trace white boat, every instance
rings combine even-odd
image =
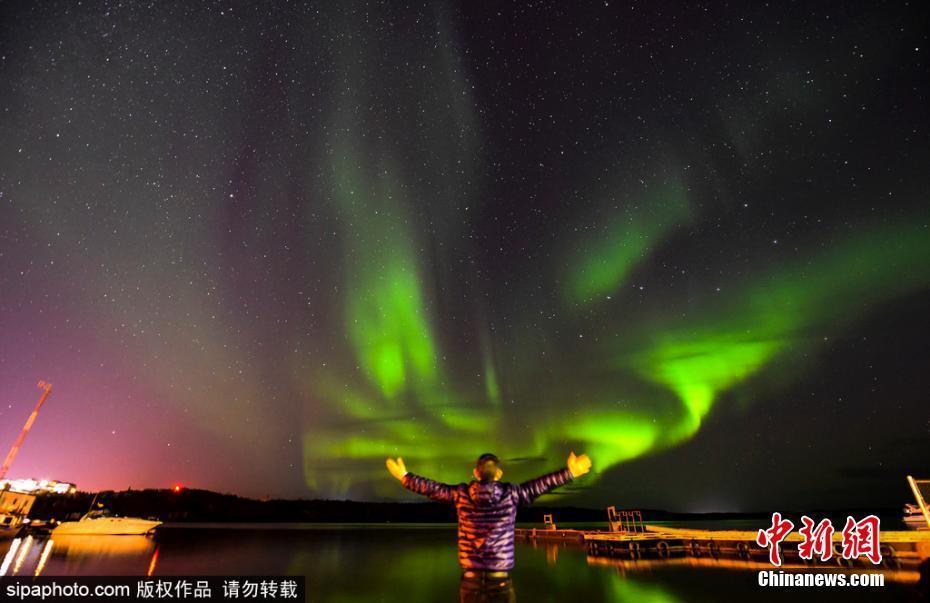
[[[163,522],[139,518],[114,516],[103,510],[94,510],[84,515],[77,521],[62,522],[52,530],[52,536],[72,534],[89,535],[95,534],[106,535],[140,535],[149,533],[155,530]]]

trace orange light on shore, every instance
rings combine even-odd
[[[175,493],[178,493],[182,491],[182,486],[179,484],[175,484],[172,489]]]

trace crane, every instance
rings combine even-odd
[[[45,381],[38,381],[38,388],[43,390],[43,391],[33,411],[27,420],[20,434],[0,467],[0,480],[4,479],[9,468],[15,458],[35,420],[43,404],[49,395],[52,389],[52,384]]]

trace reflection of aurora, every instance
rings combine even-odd
[[[456,601],[461,572],[455,561],[455,548],[445,536],[453,533],[421,528],[386,528],[351,529],[328,540],[315,541],[313,550],[301,550],[291,558],[286,574],[306,574],[320,600],[349,603],[397,597],[407,601]],[[679,584],[665,576],[656,578],[657,572],[638,576],[635,570],[621,573],[610,567],[591,567],[580,548],[557,550],[565,545],[546,545],[540,548],[520,541],[517,546],[517,566],[513,573],[517,601],[567,600],[670,603],[679,601],[695,578]],[[394,533],[398,529],[406,532],[401,539]],[[347,573],[346,567],[355,568]]]
[[[445,133],[422,132],[415,111],[386,112],[403,92],[392,84],[373,86],[364,74],[379,70],[379,53],[347,49],[338,55],[356,57],[341,66],[336,106],[331,110],[327,180],[332,212],[338,217],[343,283],[334,291],[344,333],[326,350],[327,364],[302,374],[300,388],[326,407],[310,410],[304,439],[305,479],[312,490],[344,495],[360,484],[376,483],[375,494],[396,495],[380,462],[389,455],[405,455],[412,469],[447,481],[465,478],[468,459],[487,449],[510,458],[561,460],[572,446],[592,454],[596,471],[682,443],[693,436],[724,394],[738,390],[758,375],[778,372],[782,384],[792,378],[778,363],[788,355],[804,354],[879,306],[930,285],[930,244],[923,214],[881,224],[864,223],[825,247],[814,241],[800,245],[791,262],[759,262],[726,286],[726,295],[703,293],[647,310],[626,304],[622,315],[611,309],[630,300],[631,276],[660,252],[674,235],[705,219],[673,159],[649,171],[649,178],[615,181],[607,211],[584,217],[597,223],[596,232],[582,236],[567,223],[557,250],[565,251],[557,266],[535,265],[493,295],[484,293],[473,272],[473,252],[457,241],[481,211],[475,164],[476,119],[457,100],[468,94],[446,40],[444,56],[433,72],[444,78],[450,98],[437,100],[433,118],[448,125]],[[475,316],[454,316],[444,301],[448,295],[467,295]],[[397,142],[406,130],[433,143],[420,155]],[[574,331],[589,334],[568,342],[563,333]],[[544,301],[530,291],[555,292]],[[496,326],[513,318],[507,330]],[[410,153],[417,155],[412,172]]]

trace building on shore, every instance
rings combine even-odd
[[[36,498],[34,494],[13,491],[11,490],[2,490],[0,493],[0,530],[11,530],[19,528],[28,516],[31,509]]]
[[[54,480],[38,480],[30,478],[22,479],[4,479],[0,480],[0,491],[10,491],[14,492],[35,494],[42,493],[70,494],[77,491],[75,483],[61,482]]]

